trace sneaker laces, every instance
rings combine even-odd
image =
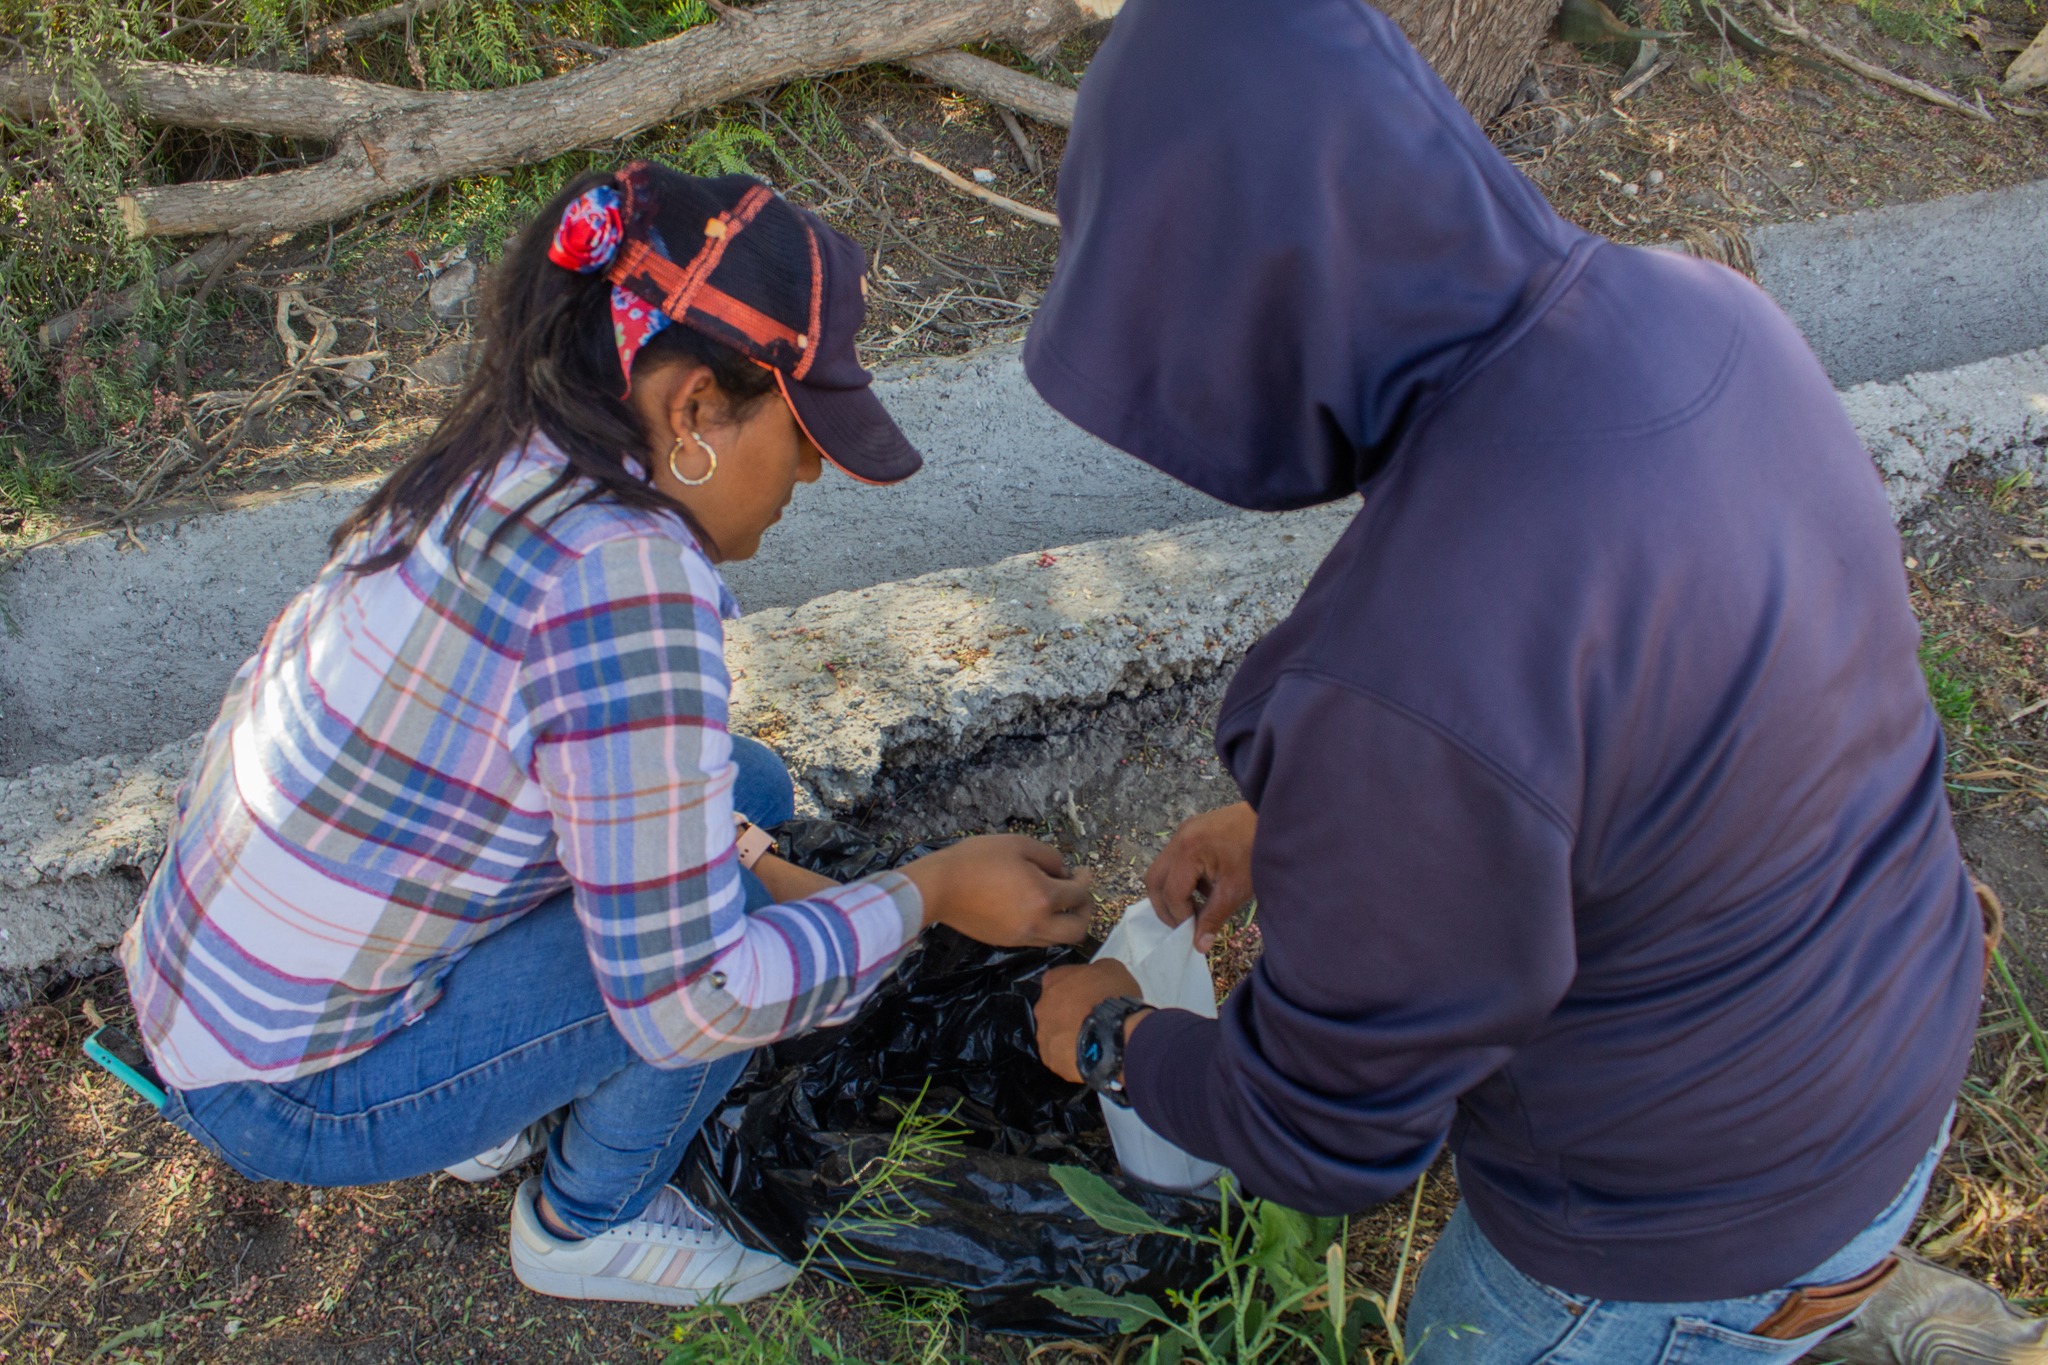
[[[648,1224],[657,1229],[698,1236],[721,1231],[720,1225],[697,1207],[678,1188],[664,1184],[652,1203],[638,1217],[637,1221]]]

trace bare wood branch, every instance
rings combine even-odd
[[[2022,49],[2021,53],[2008,68],[2003,78],[2001,89],[2004,94],[2013,95],[2048,86],[2048,25],[2044,25],[2037,36]]]
[[[428,106],[442,96],[344,77],[315,76],[190,63],[140,62],[99,73],[106,90],[136,113],[158,123],[203,130],[255,132],[333,140],[352,124]],[[0,67],[0,112],[22,120],[52,117],[57,103],[70,95],[61,82],[18,63]]]
[[[905,146],[876,118],[870,117],[866,123],[882,137],[893,152],[902,158],[930,172],[955,189],[1030,221],[1058,229],[1060,223],[1056,215],[1009,198],[961,176],[929,157]]]
[[[1996,121],[1991,114],[1937,88],[1899,74],[1866,61],[1814,33],[1786,12],[1779,10],[1768,0],[1753,0],[1774,29],[1803,43],[1850,70],[1871,80],[1973,119],[1988,122]]]
[[[1666,57],[1655,60],[1649,67],[1619,88],[1609,98],[1612,105],[1618,106],[1632,96],[1674,64],[1674,59]]]
[[[380,31],[406,24],[412,19],[446,8],[457,0],[408,0],[361,15],[352,17],[317,29],[309,35],[306,47],[308,56],[319,57],[330,51],[338,50]]]
[[[1071,128],[1077,93],[985,58],[957,50],[931,52],[902,61],[903,66],[934,81],[1046,123]]]
[[[660,122],[782,82],[911,56],[996,35],[1021,42],[1077,27],[1095,17],[1074,0],[774,0],[746,11],[744,23],[707,25],[549,80],[492,91],[413,93],[372,86],[407,102],[404,107],[342,128],[325,163],[237,180],[137,189],[119,200],[125,223],[140,236],[191,235],[267,225],[282,231],[317,225],[441,180],[537,161],[576,148],[623,138]],[[309,81],[321,78],[273,76],[273,80]]]
[[[1028,171],[1034,175],[1042,173],[1042,161],[1036,147],[1030,140],[1016,115],[1007,108],[997,105],[996,111],[1007,132],[1023,157]]]
[[[52,317],[38,329],[38,339],[44,346],[59,346],[80,333],[126,320],[141,308],[143,292],[139,286],[122,292],[95,307],[77,309]],[[167,291],[196,276],[205,275],[212,279],[245,253],[254,242],[255,238],[222,236],[204,245],[187,257],[157,272],[154,285],[158,292]]]

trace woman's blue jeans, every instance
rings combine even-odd
[[[367,1185],[424,1175],[486,1151],[546,1114],[567,1107],[566,1120],[552,1137],[542,1176],[549,1205],[565,1225],[589,1236],[637,1217],[677,1168],[692,1137],[742,1072],[749,1054],[666,1071],[639,1059],[612,1024],[598,989],[568,893],[562,893],[478,944],[449,971],[442,996],[421,1018],[344,1064],[285,1083],[244,1082],[170,1094],[164,1114],[248,1178],[321,1186]],[[788,771],[771,750],[735,736],[735,807],[762,829],[792,817],[795,803]],[[743,873],[749,910],[772,901],[756,876]]]
[[[1946,1122],[1941,1134],[1896,1198],[1867,1228],[1822,1265],[1775,1291],[1743,1298],[1694,1303],[1651,1303],[1593,1299],[1556,1289],[1520,1272],[1493,1247],[1461,1201],[1421,1270],[1405,1325],[1410,1365],[1784,1365],[1815,1349],[1841,1323],[1792,1341],[1762,1338],[1751,1332],[1782,1305],[1795,1288],[1841,1283],[1875,1267],[1910,1231],[1949,1136]]]

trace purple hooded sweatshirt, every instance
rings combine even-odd
[[[1259,818],[1253,866],[1265,952],[1215,1021],[1163,1010],[1135,1030],[1125,1076],[1139,1113],[1169,1139],[1233,1169],[1249,1192],[1322,1214],[1357,1210],[1409,1186],[1448,1140],[1470,1208],[1492,1243],[1526,1274],[1571,1292],[1625,1300],[1689,1301],[1762,1293],[1818,1266],[1892,1202],[1937,1134],[1967,1064],[1983,969],[1981,927],[1945,803],[1943,740],[1920,674],[1899,545],[1879,478],[1810,349],[1764,294],[1719,265],[1608,244],[1564,222],[1497,152],[1389,20],[1354,0],[1131,0],[1087,75],[1060,182],[1063,253],[1025,352],[1031,381],[1078,425],[1191,485],[1242,507],[1280,510],[1362,494],[1363,506],[1288,618],[1248,655],[1223,702],[1216,745]]]

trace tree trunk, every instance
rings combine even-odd
[[[1559,0],[1380,0],[1379,7],[1400,26],[1461,102],[1484,124],[1504,110],[1545,38],[1559,9]]]

